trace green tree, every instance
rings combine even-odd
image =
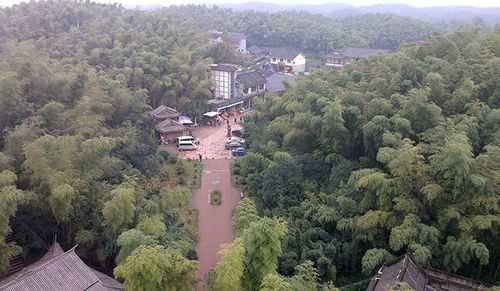
[[[267,275],[266,275],[263,280],[261,284],[260,291],[289,291],[293,290],[291,284],[289,283],[283,278],[279,275],[275,273],[271,273]]]
[[[241,239],[236,239],[233,243],[224,247],[219,253],[222,257],[215,267],[214,272],[213,290],[229,291],[233,291],[241,290],[243,273],[244,273],[244,262],[245,250]]]
[[[236,237],[240,237],[244,234],[245,230],[249,227],[251,223],[255,221],[259,218],[257,213],[256,206],[250,198],[246,197],[240,201],[237,206],[234,210],[233,215],[233,219]]]
[[[132,222],[135,216],[135,212],[136,208],[135,203],[135,196],[134,189],[129,186],[121,186],[111,191],[112,199],[106,202],[102,211],[105,221],[112,229],[114,233],[119,233],[123,230],[127,228]]]
[[[27,195],[20,190],[17,189],[15,185],[17,178],[13,172],[7,170],[0,172],[0,272],[6,271],[9,265],[9,259],[15,255],[21,252],[21,248],[12,242],[6,243],[5,238],[11,231],[9,223],[9,219],[14,216],[20,204],[26,201]]]
[[[245,233],[243,239],[245,251],[245,270],[243,282],[246,289],[251,290],[258,290],[259,286],[266,275],[276,271],[278,257],[281,253],[282,247],[282,240],[287,231],[287,227],[285,223],[275,219],[264,217],[258,221],[250,224],[250,226]]]
[[[124,284],[127,290],[136,291],[146,291],[164,290],[171,291],[194,290],[196,263],[185,258],[177,251],[164,248],[160,246],[140,246],[126,259],[124,263],[116,267],[114,271],[115,276],[124,280]]]

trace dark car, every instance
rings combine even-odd
[[[236,148],[231,151],[233,156],[244,156],[246,153],[246,149],[242,147],[237,147],[239,148]]]
[[[238,129],[236,130],[232,130],[231,135],[237,137],[242,137],[243,135],[243,131],[242,129]]]
[[[225,149],[230,150],[232,150],[236,148],[242,147],[245,145],[241,143],[236,141],[232,141],[234,142],[226,143],[225,145]]]

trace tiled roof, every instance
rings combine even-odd
[[[294,48],[288,47],[270,47],[272,48],[268,48],[270,56],[272,57],[281,58],[292,59],[296,57],[300,52],[300,51]]]
[[[272,74],[267,76],[266,79],[266,87],[267,91],[277,93],[282,92],[286,90],[285,83],[289,84],[290,86],[294,86],[296,81],[295,80],[296,77],[292,75],[285,74],[279,73],[274,73]]]
[[[123,286],[117,281],[110,277],[106,278],[106,284],[97,276],[94,270],[86,265],[78,256],[75,252],[76,246],[65,253],[56,241],[42,258],[35,263],[8,277],[0,282],[0,291],[19,291],[23,290],[36,291],[51,291],[55,290],[76,291],[90,290],[95,291],[124,290]]]
[[[169,133],[174,133],[183,132],[186,128],[178,122],[174,120],[170,119],[166,119],[157,125],[156,128],[160,133],[168,134]]]
[[[239,70],[237,69],[239,68],[235,65],[231,64],[214,64],[210,65],[211,70],[223,71],[232,72]]]
[[[110,291],[115,290],[124,290],[124,288],[122,284],[120,283],[115,279],[105,274],[94,269],[92,269],[92,270],[102,283],[102,285]]]
[[[159,120],[163,120],[168,118],[173,119],[178,118],[180,115],[177,111],[176,109],[163,105],[160,105],[160,106],[150,112],[150,114],[154,119]]]
[[[439,291],[450,290],[461,290],[482,291],[488,290],[489,287],[479,282],[433,269],[427,269],[419,267],[410,255],[405,255],[394,262],[382,266],[375,277],[371,279],[367,291],[385,291],[394,287],[399,282],[405,282],[415,291],[420,291],[435,290]]]
[[[389,53],[389,51],[388,50],[378,49],[362,48],[346,47],[340,51],[344,56],[352,58],[367,58],[384,55]]]
[[[291,47],[263,47],[251,46],[248,50],[253,54],[259,56],[267,56],[279,58],[284,58],[291,59],[295,58],[299,53],[300,55],[300,51],[295,48]]]
[[[371,281],[367,290],[368,291],[384,291],[389,290],[394,287],[399,282],[406,282],[414,291],[424,291],[427,284],[427,279],[424,271],[419,268],[413,261],[410,256],[406,255],[394,262],[394,263],[385,265],[381,267],[376,276]]]
[[[247,88],[265,84],[266,80],[262,74],[256,71],[252,70],[253,71],[249,71],[239,72],[237,74],[236,81],[240,84]]]

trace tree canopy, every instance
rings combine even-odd
[[[288,229],[278,266],[279,275],[290,276],[296,274],[295,268],[307,261],[311,261],[321,282],[332,280],[339,286],[363,280],[374,273],[383,263],[405,253],[411,253],[420,265],[438,268],[494,283],[500,279],[498,269],[500,252],[498,232],[500,226],[499,189],[500,165],[497,154],[500,149],[499,105],[497,101],[495,68],[500,56],[498,48],[500,34],[482,35],[475,27],[463,27],[453,33],[434,35],[423,43],[406,45],[394,54],[357,62],[339,71],[318,71],[299,80],[298,85],[282,96],[267,95],[255,102],[254,111],[248,118],[245,125],[251,152],[232,167],[235,179],[253,199],[260,215],[287,217]]]

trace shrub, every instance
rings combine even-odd
[[[222,193],[220,191],[216,190],[215,190],[210,193],[210,203],[213,205],[217,205],[217,206],[221,204]]]

